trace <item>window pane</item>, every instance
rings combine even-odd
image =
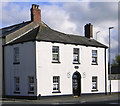
[[[34,77],[29,77],[29,83],[34,83]]]
[[[53,84],[53,90],[56,90],[56,84]]]
[[[53,46],[52,51],[54,53],[58,53],[59,49],[59,47],[57,46]]]
[[[97,54],[97,50],[92,50],[92,54],[95,55]]]
[[[59,86],[60,85],[56,84],[56,90],[59,90]]]
[[[58,54],[53,54],[53,60],[58,60]]]
[[[92,77],[92,89],[97,89],[97,77]]]
[[[30,85],[29,88],[30,86],[30,91],[34,91],[34,85],[30,84]]]
[[[53,77],[53,81],[54,83],[58,83],[59,81],[59,77]]]
[[[19,77],[16,77],[14,78],[15,82],[15,86],[14,84],[15,90],[15,91],[19,91],[20,90],[19,87]]]
[[[95,57],[94,57],[91,59],[93,60],[91,61],[96,63],[97,62],[97,58]]]
[[[92,89],[96,89],[96,83],[97,82],[93,83],[93,85]]]
[[[92,50],[92,62],[93,64],[97,64],[97,50]]]
[[[29,91],[32,91],[33,93],[34,89],[34,78],[35,77],[31,76],[29,78]]]
[[[52,49],[52,60],[55,61],[59,61],[59,47],[57,46],[53,46]]]
[[[78,54],[79,52],[79,48],[74,48],[74,54]]]
[[[20,48],[16,47],[14,49],[14,62],[19,62],[19,49]]]
[[[74,55],[73,57],[73,61],[78,61],[79,59],[78,55]]]
[[[55,91],[59,91],[59,76],[54,76],[53,79],[53,90]]]
[[[19,85],[16,84],[16,91],[19,91]]]
[[[92,56],[97,56],[97,50],[92,50]]]
[[[73,62],[75,62],[79,63],[79,48],[74,48],[73,51]]]

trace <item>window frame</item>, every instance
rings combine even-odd
[[[19,47],[14,47],[13,51],[14,49],[13,53],[14,51],[13,55],[14,54],[13,64],[20,64],[20,54]]]
[[[28,79],[28,94],[34,94],[35,87],[34,82],[35,84],[34,76],[29,76]],[[31,90],[32,87],[33,90]],[[31,80],[32,77],[32,82]]]
[[[59,52],[59,46],[52,46],[52,63],[60,63]],[[55,60],[53,55],[56,55],[57,60],[56,58]],[[55,50],[54,51],[54,49],[55,49]]]
[[[98,51],[96,50],[92,50],[92,58],[92,65],[98,65]],[[94,58],[95,60],[94,62],[93,60]],[[93,52],[95,52],[97,53],[93,53]]]
[[[92,76],[92,92],[97,91],[98,91],[98,77],[96,76]],[[95,87],[95,88],[94,89],[94,87]]]
[[[73,48],[73,64],[80,64],[80,49],[78,48]],[[75,62],[74,57],[77,57],[77,60]],[[77,49],[77,53],[76,51]]]
[[[14,93],[19,94],[20,94],[20,78],[18,77],[14,77]],[[18,81],[17,82],[17,80],[18,80]]]
[[[60,90],[60,76],[53,76],[53,92],[51,93],[61,93]],[[55,86],[56,89],[54,89]],[[58,81],[55,81],[56,80]]]

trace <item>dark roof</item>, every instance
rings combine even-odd
[[[12,34],[9,36],[9,43],[7,44],[13,44],[25,42],[30,41],[36,41],[34,40],[41,41],[52,42],[61,43],[68,44],[83,45],[87,46],[100,47],[106,48],[108,47],[100,43],[93,39],[85,38],[87,37],[82,36],[67,34],[60,32],[57,31],[52,29],[44,23],[42,22],[40,23],[36,22],[32,22],[30,23],[21,29],[17,29],[19,30],[15,31],[13,35]],[[21,36],[19,35],[24,34],[24,36],[22,36],[15,40],[11,41],[10,40],[11,40],[11,36],[19,36],[17,35]],[[26,32],[27,30],[27,34]]]
[[[18,30],[23,27],[30,23],[32,21],[26,21],[28,22],[24,22],[17,24],[7,27],[0,29],[0,37],[4,37],[9,34],[14,32],[14,31]]]

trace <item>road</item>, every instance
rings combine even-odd
[[[75,98],[72,96],[55,97],[40,98],[42,99],[39,100],[32,100],[20,99],[16,99],[10,98],[2,99],[2,106],[21,106],[21,104],[26,106],[29,105],[29,106],[34,105],[55,105],[53,106],[58,105],[58,106],[61,105],[71,105],[75,104],[73,105],[86,104],[111,104],[120,105],[120,99],[119,97],[120,95],[116,94],[109,95],[101,94],[100,95],[99,94],[95,95],[83,95],[77,98]]]
[[[65,105],[70,105],[68,106],[73,105],[83,105],[81,104],[85,105],[83,104],[89,105],[94,104],[92,105],[97,104],[110,104],[115,105],[113,104],[117,105],[120,105],[120,104],[118,104],[118,100],[113,100],[111,101],[112,100],[108,101],[96,102],[88,102],[86,101],[82,102],[76,101],[78,102],[60,102],[52,103],[48,104],[50,103],[45,103],[41,104],[40,102],[40,104],[37,102],[31,102],[33,103],[29,102],[22,102],[24,103],[18,102],[11,102],[3,103],[2,106],[21,106],[22,105],[29,106],[27,105],[31,106],[35,105],[35,106],[39,105],[43,106],[44,105],[48,106],[49,105],[54,106],[58,105],[56,106]]]

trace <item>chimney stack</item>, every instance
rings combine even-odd
[[[93,38],[93,26],[90,22],[88,25],[87,23],[84,27],[85,31],[85,37],[90,38],[88,39]]]
[[[39,5],[33,4],[32,3],[31,14],[31,21],[41,22],[41,10],[39,9]]]

